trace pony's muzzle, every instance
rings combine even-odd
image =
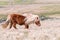
[[[41,26],[41,24],[38,24],[38,26]]]
[[[37,26],[41,26],[41,25],[40,21],[36,21],[35,23]]]

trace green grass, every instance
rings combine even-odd
[[[1,14],[0,15],[0,19],[7,19],[7,15]]]
[[[0,1],[0,5],[8,5],[8,2],[2,1]]]
[[[36,0],[15,0],[11,1],[11,4],[34,4],[34,1]],[[0,5],[8,5],[9,3],[9,1],[0,1]]]
[[[34,0],[15,0],[15,4],[32,4]]]
[[[45,16],[57,14],[60,14],[60,5],[46,5],[48,6],[44,6],[40,7],[40,10],[43,10],[47,12],[38,13],[39,16]],[[46,10],[47,10],[48,11],[46,11]],[[36,14],[37,14],[37,13],[36,12]]]
[[[59,13],[60,9],[60,5],[49,5],[41,7],[41,9],[46,10],[51,12],[55,12],[58,11]]]
[[[14,4],[30,4],[33,3],[34,0],[14,0]],[[0,5],[8,5],[9,4],[9,1],[0,1]],[[11,3],[12,5],[13,3]],[[13,1],[12,1],[13,2]]]
[[[49,15],[60,14],[60,12],[49,12],[45,13],[41,13],[40,15]]]

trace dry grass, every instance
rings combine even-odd
[[[33,24],[31,24],[29,29],[24,29],[24,26],[21,26],[17,25],[17,28],[19,29],[13,29],[15,28],[9,29],[9,25],[8,28],[4,29],[3,29],[1,25],[0,27],[0,40],[60,40],[60,30],[59,32],[60,28],[60,20],[55,19],[51,20],[52,19],[49,20],[41,21],[41,26],[39,27]]]

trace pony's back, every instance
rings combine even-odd
[[[14,24],[15,23],[22,25],[24,22],[25,16],[17,14],[11,14],[11,20]]]

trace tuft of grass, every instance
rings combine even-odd
[[[7,15],[1,14],[0,15],[0,19],[7,19]]]

